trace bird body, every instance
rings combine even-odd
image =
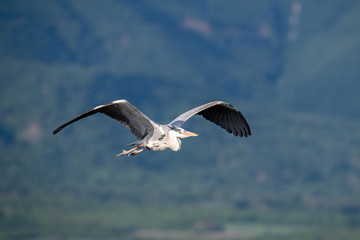
[[[158,125],[161,135],[160,137],[156,134],[149,135],[149,139],[144,139],[144,142],[147,142],[147,147],[154,151],[160,151],[164,150],[168,148],[172,149],[174,151],[179,151],[181,147],[181,141],[178,140],[176,136],[175,132],[170,129],[171,128],[166,125]]]
[[[193,136],[197,136],[197,134],[187,131],[181,128],[182,124],[194,115],[201,115],[206,119],[220,126],[236,136],[249,136],[251,133],[249,126],[240,111],[239,111],[229,104],[222,101],[216,101],[207,103],[192,109],[180,115],[168,124],[157,124],[125,100],[117,100],[110,103],[98,106],[78,116],[54,130],[53,134],[57,133],[70,124],[88,116],[98,113],[102,113],[119,121],[132,131],[132,132],[139,140],[129,145],[135,145],[135,147],[129,150],[125,150],[117,156],[127,155],[131,156],[135,155],[147,149],[155,151],[161,151],[168,148],[178,152],[181,148],[181,142],[180,138],[185,138]]]

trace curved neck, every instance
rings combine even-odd
[[[169,147],[174,151],[179,151],[181,148],[181,141],[179,137],[178,137],[174,131],[169,131],[168,138],[169,141],[168,142]]]

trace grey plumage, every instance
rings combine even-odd
[[[225,129],[230,133],[232,133],[236,136],[244,136],[246,137],[251,134],[250,128],[248,124],[243,116],[240,111],[239,111],[231,105],[225,102],[221,101],[215,101],[200,106],[192,109],[182,114],[172,121],[170,124],[171,125],[182,127],[180,126],[191,117],[197,114],[202,116],[206,119],[220,126]]]
[[[118,100],[110,103],[98,106],[76,117],[54,130],[53,134],[57,133],[67,126],[81,119],[97,113],[102,113],[110,117],[119,121],[132,131],[133,134],[137,137],[138,141],[134,143],[135,147],[127,151],[123,150],[118,156],[127,155],[131,156],[139,153],[146,149],[155,150],[163,150],[167,148],[177,151],[181,149],[181,142],[179,138],[183,138],[191,136],[197,136],[196,134],[184,130],[181,127],[188,119],[195,115],[200,115],[236,136],[246,137],[251,135],[250,127],[241,112],[228,103],[221,101],[216,101],[207,103],[192,109],[180,115],[168,124],[164,125],[155,123],[131,104],[125,100]]]
[[[147,133],[153,131],[154,123],[142,113],[131,104],[125,100],[118,100],[110,103],[98,106],[88,111],[87,111],[66,123],[62,125],[52,132],[56,134],[64,128],[72,123],[96,113],[102,113],[120,122],[130,129],[135,136],[139,139],[143,139]]]

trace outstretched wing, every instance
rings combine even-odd
[[[138,139],[142,139],[148,134],[153,132],[156,124],[147,117],[132,105],[125,100],[118,100],[110,103],[98,106],[88,111],[87,111],[66,123],[62,125],[53,131],[53,135],[57,133],[67,126],[83,118],[87,117],[96,113],[101,113],[105,114],[110,117],[117,120],[123,124],[132,131],[132,132]]]
[[[244,136],[246,137],[251,134],[250,128],[242,113],[235,108],[231,105],[225,102],[221,101],[215,101],[197,107],[190,110],[182,114],[172,121],[169,125],[176,126],[180,127],[183,123],[196,114],[201,115],[206,119],[214,123],[227,130],[228,132],[240,137]]]

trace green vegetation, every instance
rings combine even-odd
[[[0,239],[225,239],[360,239],[360,118],[359,98],[360,81],[359,2],[354,0],[309,2],[271,1],[133,1],[3,0],[0,6],[0,100]],[[127,99],[148,116],[159,122],[169,122],[183,111],[211,100],[226,100],[241,110],[250,124],[254,136],[244,139],[236,138],[198,117],[183,127],[199,134],[199,138],[185,139],[180,152],[145,152],[133,158],[115,158],[127,144],[134,141],[133,134],[113,120],[100,115],[79,122],[54,137],[51,132],[59,125],[87,109],[117,99]]]

